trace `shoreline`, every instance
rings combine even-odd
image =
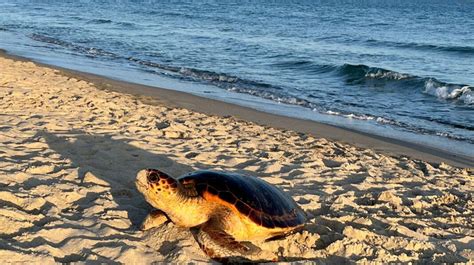
[[[264,126],[293,131],[345,143],[361,148],[366,148],[392,156],[404,156],[433,163],[444,163],[459,167],[466,168],[474,167],[474,158],[454,153],[421,144],[376,135],[351,129],[340,127],[319,122],[269,113],[238,105],[165,88],[138,84],[89,73],[69,69],[53,65],[38,62],[29,58],[11,54],[0,48],[0,57],[21,61],[32,62],[38,65],[61,71],[61,74],[94,83],[98,88],[132,95],[138,97],[148,97],[142,99],[148,104],[162,104],[166,106],[183,108],[202,113],[221,117],[230,116]]]

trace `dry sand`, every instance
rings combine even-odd
[[[271,128],[230,117],[225,118],[158,104],[144,104],[151,99],[98,89],[94,84],[64,75],[60,71],[26,62],[0,58],[0,260],[9,262],[42,263],[89,261],[134,263],[171,262],[210,262],[198,246],[191,232],[168,223],[161,227],[145,232],[139,231],[138,226],[150,209],[133,184],[136,172],[145,167],[160,168],[176,176],[197,169],[224,170],[257,175],[292,195],[311,218],[306,230],[281,239],[265,243],[260,247],[281,254],[283,261],[313,260],[322,263],[364,262],[474,262],[473,194],[474,186],[473,168],[457,168],[444,163],[430,163],[398,156],[392,157],[372,150],[291,131]]]

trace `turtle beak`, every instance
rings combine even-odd
[[[147,179],[149,171],[150,170],[145,169],[144,170],[140,170],[137,174],[136,180],[135,183],[138,190],[143,193],[147,187]]]

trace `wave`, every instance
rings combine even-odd
[[[273,64],[273,66],[284,69],[289,70],[296,70],[303,71],[314,74],[322,74],[331,72],[337,69],[337,67],[333,65],[323,64],[319,64],[310,60],[306,60],[302,59],[300,60],[291,60],[278,62]]]
[[[413,80],[417,78],[416,76],[398,72],[376,67],[371,67],[363,64],[359,65],[345,64],[336,68],[338,72],[342,75],[347,77],[346,81],[352,83],[362,83],[368,80]]]
[[[205,81],[217,84],[219,86],[228,89],[230,85],[237,83],[244,84],[248,86],[257,87],[279,89],[279,88],[269,84],[241,79],[237,77],[221,73],[184,67],[168,65],[163,64],[137,58],[133,57],[125,57],[99,48],[83,46],[75,44],[52,37],[42,34],[33,33],[29,36],[31,39],[42,42],[57,45],[89,56],[96,57],[102,56],[103,57],[112,57],[116,59],[123,59],[148,67],[156,68],[165,71],[173,73],[180,77],[187,79],[191,79],[194,81]]]
[[[234,83],[242,79],[240,79],[234,76],[209,71],[183,67],[167,65],[146,60],[130,57],[126,60],[132,61],[138,64],[159,69],[177,74],[183,77],[190,79],[213,82]]]
[[[463,101],[465,104],[470,105],[474,104],[474,94],[471,86],[463,85],[459,85],[443,83],[431,78],[430,78],[425,81],[425,89],[423,92],[427,94],[433,95],[439,98],[449,100],[456,100]]]
[[[370,39],[365,42],[371,45],[390,47],[421,50],[440,51],[456,53],[463,54],[474,54],[474,47],[468,46],[459,46],[439,45],[422,43],[406,42],[385,41],[372,39]]]
[[[307,108],[321,110],[321,107],[310,101],[291,95],[286,94],[283,88],[263,82],[249,80],[226,74],[192,68],[171,66],[130,57],[128,60],[133,61],[141,65],[155,68],[166,71],[182,79],[190,81],[203,81],[232,92],[247,94],[282,103],[301,106]],[[159,72],[163,74],[167,73]]]
[[[376,120],[378,123],[379,119],[383,119],[383,118],[371,116],[372,115],[363,114],[345,113],[340,112],[338,111],[329,110],[324,112],[324,113],[329,115],[342,116],[350,119],[365,120]]]
[[[408,74],[400,73],[381,68],[373,67],[361,64],[360,65],[346,64],[338,66],[337,65],[321,64],[307,60],[291,60],[289,61],[284,61],[273,64],[274,66],[285,69],[289,69],[317,73],[333,73],[347,77],[346,81],[353,83],[362,82],[365,79],[399,80],[415,77]]]
[[[42,34],[34,33],[28,36],[35,41],[37,41],[52,44],[66,48],[71,50],[85,55],[89,57],[109,57],[116,58],[121,57],[116,54],[99,48],[82,46],[52,37]]]
[[[349,85],[365,85],[381,87],[394,87],[402,90],[407,89],[418,90],[426,94],[434,96],[440,99],[470,105],[474,105],[474,88],[468,85],[453,84],[440,81],[432,77],[421,77],[405,73],[402,73],[386,69],[364,65],[345,64],[340,66],[323,64],[318,64],[309,60],[291,60],[289,61],[284,61],[273,64],[275,66],[281,68],[315,73],[320,74],[327,73],[331,73],[343,78]]]
[[[393,85],[401,89],[420,89],[422,93],[434,96],[441,99],[458,103],[463,103],[467,105],[474,105],[474,92],[472,87],[468,85],[447,83],[438,80],[432,77],[422,77],[398,72],[376,67],[372,67],[365,65],[359,65],[345,64],[342,66],[338,67],[339,74],[346,77],[346,81],[350,84],[364,84]]]

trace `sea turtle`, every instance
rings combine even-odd
[[[196,236],[197,241],[206,254],[214,259],[263,261],[264,260],[277,260],[276,254],[262,250],[252,243],[261,242],[273,237],[282,236],[304,227],[306,220],[305,214],[298,206],[292,198],[274,186],[256,177],[224,172],[210,171],[197,171],[175,178],[159,170],[153,169],[144,169],[137,174],[136,185],[145,198],[155,209],[147,216],[141,228],[145,230],[159,226],[169,219],[175,224],[182,227],[201,227]]]

